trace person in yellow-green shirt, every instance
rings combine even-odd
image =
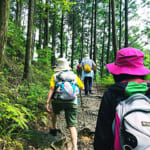
[[[73,150],[77,150],[77,132],[76,127],[77,123],[78,105],[79,104],[78,95],[79,93],[78,88],[80,88],[80,90],[84,90],[84,85],[78,76],[74,74],[71,70],[67,61],[65,58],[59,58],[56,65],[56,68],[53,70],[57,72],[56,73],[52,75],[50,82],[50,87],[47,100],[47,105],[46,107],[48,112],[52,113],[52,120],[53,128],[50,129],[50,133],[55,136],[56,136],[58,130],[56,124],[57,120],[57,116],[62,110],[65,111],[65,115],[66,123],[71,135],[71,138],[73,146]],[[60,82],[60,78],[61,74],[64,78],[73,79],[77,86],[74,88],[77,93],[73,99],[71,100],[67,100],[69,97],[70,96],[66,97],[66,100],[62,100],[63,98],[65,99],[65,96],[62,94],[58,95],[57,90],[59,91],[59,85],[57,88],[58,83],[62,83]],[[51,109],[49,105],[51,101],[52,107]],[[68,87],[70,86],[68,85],[67,85]],[[69,92],[71,92],[70,90]]]

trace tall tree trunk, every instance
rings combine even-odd
[[[109,51],[110,45],[110,36],[111,22],[110,24],[111,20],[111,14],[110,16],[111,12],[111,0],[109,0],[109,7],[108,20],[108,38],[107,51],[106,60],[106,64],[110,63],[109,62],[109,55],[110,49]],[[107,76],[109,72],[108,71],[107,69]]]
[[[81,25],[82,28],[81,29],[81,56],[80,54],[81,58],[80,56],[81,61],[83,57],[84,43],[84,24],[85,10],[85,4],[86,4],[85,0],[83,0],[83,3],[81,7],[83,12],[81,14],[82,18],[81,16],[82,20]]]
[[[73,69],[74,53],[74,49],[75,41],[75,6],[73,6],[73,11],[72,24],[72,47],[71,60],[71,68]]]
[[[96,20],[97,14],[97,4],[96,0],[95,1],[95,7],[94,20],[94,45],[93,49],[94,47],[93,54],[93,59],[96,64],[96,62],[97,48],[96,45],[96,28],[97,18]],[[96,70],[94,70],[94,79],[96,79]]]
[[[3,69],[4,61],[5,54],[5,50],[7,42],[7,36],[8,28],[9,18],[10,4],[10,0],[1,0],[0,3],[0,71],[4,70]]]
[[[66,45],[65,43],[66,47],[65,45],[66,49],[65,52],[65,56],[67,59],[68,49],[68,39],[69,39],[66,35]]]
[[[55,43],[56,37],[56,12],[53,13],[53,18],[52,31],[52,52],[51,61],[51,65],[52,67],[55,66],[55,51],[56,41]]]
[[[43,47],[41,47],[42,43],[42,22],[43,24],[42,15],[42,10],[41,5],[40,5],[39,6],[39,20],[38,24],[39,30],[39,38],[37,48],[37,50],[39,50]],[[43,4],[42,3],[42,1],[40,0],[40,4]],[[40,59],[40,54],[38,53],[39,54],[38,56]]]
[[[32,44],[33,30],[33,26],[34,10],[34,0],[29,0],[29,7],[28,20],[28,24],[27,35],[26,50],[25,60],[24,73],[23,77],[25,80],[26,78],[29,83],[31,80],[31,67],[32,51]]]
[[[125,47],[128,47],[128,0],[125,0]]]
[[[93,55],[93,59],[95,62],[96,64],[96,55],[97,51],[96,46],[96,26],[97,18],[96,20],[97,12],[97,5],[96,0],[95,1],[95,7],[94,20],[94,48]]]
[[[120,23],[119,27],[120,25],[119,38],[119,49],[121,49],[121,45],[122,41],[121,37],[122,31],[122,0],[120,0]]]
[[[106,21],[104,22],[104,26],[103,39],[102,46],[102,50],[101,63],[100,61],[101,67],[101,78],[103,78],[103,71],[104,57],[104,49],[105,37],[105,33]]]
[[[49,25],[48,27],[49,21],[49,11],[48,4],[48,0],[46,0],[46,7],[45,11],[46,17],[44,20],[45,25],[44,32],[44,43],[43,48],[46,49],[44,48],[48,47],[49,35]]]
[[[91,25],[91,39],[90,52],[90,57],[92,60],[92,54],[93,50],[92,52],[93,44],[93,15],[94,11],[93,13],[94,8],[93,10],[94,4],[94,0],[93,0],[92,7],[92,12]]]
[[[117,48],[117,44],[116,31],[116,27],[115,14],[115,0],[111,0],[112,14],[112,39],[113,37],[112,42],[113,46],[114,56],[116,59]]]
[[[63,57],[63,39],[64,25],[64,14],[62,10],[61,24],[61,28],[60,37],[60,57]]]
[[[21,21],[22,11],[23,1],[21,0],[17,1],[19,0],[16,0],[17,7],[16,10],[16,23],[19,28],[21,25]]]
[[[81,61],[83,57],[84,41],[84,14],[83,12],[82,19],[82,25],[81,38]]]
[[[87,52],[89,55],[89,39],[87,39],[86,43],[87,41]]]

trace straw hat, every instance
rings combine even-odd
[[[57,63],[55,67],[54,71],[60,71],[67,70],[71,70],[71,67],[70,69],[68,61],[64,58],[59,58],[57,61]]]
[[[140,50],[130,47],[126,48],[124,48],[118,51],[117,53],[116,62],[114,63],[107,64],[106,66],[108,70],[109,71],[113,74],[117,75],[122,74],[137,75],[142,76],[150,73],[150,70],[145,67],[144,67],[143,63],[144,53],[143,54]]]

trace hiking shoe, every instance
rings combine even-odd
[[[53,128],[50,128],[50,129],[49,133],[54,136],[57,136],[57,129]]]
[[[91,89],[89,92],[91,94],[95,94],[93,93],[92,93]]]
[[[59,129],[54,128],[50,128],[50,129],[49,133],[54,136],[57,136],[57,133],[61,133],[61,130]]]

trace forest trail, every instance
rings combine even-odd
[[[93,150],[93,145],[94,135],[99,107],[104,90],[98,85],[100,84],[95,82],[93,83],[92,92],[94,94],[91,94],[87,96],[86,97],[83,91],[82,92],[80,97],[79,95],[80,105],[79,103],[78,123],[77,129],[78,133],[78,149],[81,150]],[[28,144],[28,150],[72,150],[72,146],[69,132],[66,128],[66,124],[63,112],[58,116],[58,127],[61,131],[61,133],[58,133],[56,137],[53,136],[48,133],[48,128],[43,131],[32,131],[33,133],[31,139]],[[48,123],[51,124],[51,122]]]

